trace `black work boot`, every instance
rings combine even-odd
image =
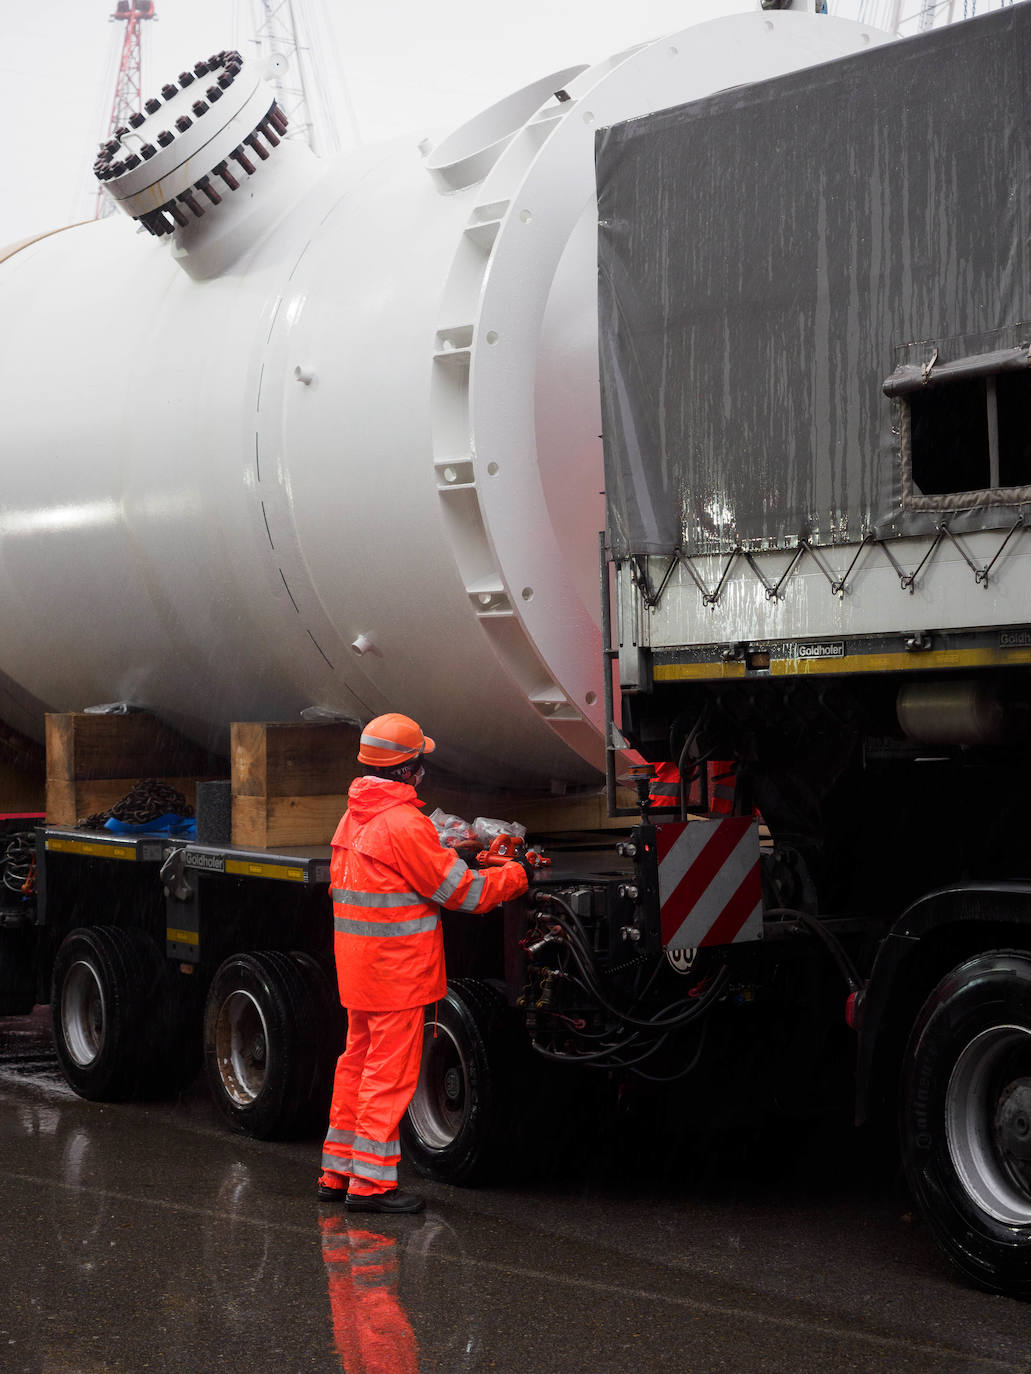
[[[419,1195],[399,1192],[396,1188],[389,1191],[365,1195],[348,1193],[344,1208],[349,1212],[370,1212],[388,1214],[416,1213],[423,1210],[426,1201]]]

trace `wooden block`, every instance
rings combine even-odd
[[[352,780],[361,771],[356,759],[360,735],[358,727],[336,722],[316,723],[280,723],[238,722],[231,726],[231,767],[234,797],[288,797],[293,798],[343,794]]]
[[[273,848],[328,844],[347,805],[347,788],[362,771],[356,759],[361,730],[341,723],[283,723],[237,722],[231,726],[232,842],[246,848]],[[552,833],[627,828],[631,821],[607,818],[604,792],[557,797],[466,788],[458,779],[436,774],[431,761],[427,783],[418,793],[428,816],[437,808],[472,822],[478,815],[522,823],[539,840]],[[633,801],[626,789],[620,789],[620,805]]]
[[[526,826],[528,837],[543,842],[549,833],[619,829],[630,829],[635,822],[634,818],[622,817],[610,818],[607,813],[607,797],[603,792],[588,795],[578,794],[561,797],[551,797],[529,801],[512,817]],[[633,805],[633,799],[620,800],[618,805]]]
[[[320,845],[328,845],[347,804],[347,794],[324,794],[315,796],[277,797],[234,796],[232,806],[232,844],[248,848],[269,848]]]
[[[73,827],[82,819],[99,812],[109,810],[129,792],[136,779],[131,781],[124,778],[79,780],[48,777],[46,781],[46,807],[47,823],[56,826]],[[189,806],[195,806],[196,780],[192,778],[164,778],[168,785],[183,793]]]
[[[146,777],[219,776],[225,767],[215,757],[183,737],[148,712],[134,712],[123,715],[80,713],[47,714],[46,719],[46,770],[48,778],[76,781],[121,779],[135,782]]]
[[[529,837],[545,844],[549,834],[595,830],[628,829],[634,824],[633,818],[620,817],[608,818],[606,792],[574,793],[561,796],[521,793],[486,793],[469,790],[440,787],[429,781],[420,791],[420,798],[426,802],[426,813],[430,814],[437,806],[446,813],[458,815],[471,823],[478,815],[525,825]],[[617,803],[621,806],[635,805],[636,796],[629,789],[617,788]]]

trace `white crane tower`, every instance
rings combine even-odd
[[[326,155],[338,152],[340,147],[332,106],[312,50],[320,37],[321,18],[317,5],[307,0],[250,0],[250,42],[262,57],[270,60],[269,83],[276,92],[278,103],[288,119],[291,136],[303,139],[316,154]]]

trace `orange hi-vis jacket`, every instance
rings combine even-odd
[[[707,773],[709,815],[733,815],[736,784],[736,770],[733,761],[709,761],[706,765]],[[680,807],[681,775],[676,765],[671,762],[662,762],[655,767],[654,775],[649,787],[649,802],[654,809]],[[698,806],[701,797],[700,780],[696,776],[689,784],[687,806]]]
[[[391,1011],[427,1005],[442,998],[447,990],[439,907],[479,914],[525,892],[529,883],[522,865],[514,863],[482,871],[472,870],[451,850],[445,849],[410,785],[366,775],[351,783],[346,811],[332,839],[331,884],[334,907],[335,949],[340,1001],[345,1008],[367,1011]]]

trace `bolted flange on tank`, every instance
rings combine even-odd
[[[148,98],[143,111],[135,113],[102,146],[93,167],[95,175],[116,205],[156,236],[170,235],[216,209],[269,160],[286,135],[287,120],[265,79],[267,64],[245,61],[238,52],[224,50],[196,63],[191,71],[180,72],[177,82],[162,86],[161,97]]]

